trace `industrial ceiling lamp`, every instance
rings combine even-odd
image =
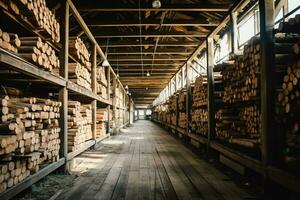
[[[152,7],[157,9],[161,7],[161,3],[160,0],[153,0],[152,5]]]
[[[109,39],[107,39],[107,43],[106,48],[105,58],[102,64],[103,67],[109,67],[110,65],[107,59],[108,51],[108,45]]]
[[[148,71],[146,75],[148,77],[150,77],[150,72]]]
[[[102,64],[103,67],[109,67],[110,65],[107,59],[105,58]]]

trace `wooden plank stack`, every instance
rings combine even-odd
[[[89,71],[84,66],[79,63],[69,63],[68,68],[69,66],[68,74],[70,82],[71,81],[89,90],[91,90],[91,75]]]
[[[81,148],[83,143],[87,141],[88,140],[92,139],[92,113],[91,106],[90,104],[84,105],[77,101],[69,101],[68,104],[68,150],[69,152],[73,152]]]
[[[0,28],[0,47],[7,50],[11,51],[15,53],[18,53],[18,49],[21,45],[21,41],[18,36],[17,34],[5,32]]]
[[[19,55],[24,58],[33,63],[44,70],[52,72],[54,68],[57,72],[59,69],[60,64],[59,59],[54,49],[47,43],[42,41],[43,40],[39,37],[20,37],[20,38],[22,45],[18,50],[19,51]]]
[[[196,78],[194,88],[193,86],[192,92],[193,96],[192,97],[192,105],[191,118],[191,122],[189,126],[193,134],[198,134],[206,137],[208,133],[208,120],[207,101],[208,101],[207,96],[207,85],[206,81],[202,75],[200,75],[200,76]]]
[[[82,65],[90,71],[91,71],[91,65],[92,67],[90,60],[90,54],[84,42],[78,37],[74,38],[71,38],[69,42],[69,53],[73,56],[74,56],[76,60],[80,62],[81,66]]]
[[[28,176],[38,171],[41,164],[58,161],[59,157],[60,140],[59,135],[60,130],[58,120],[61,114],[59,114],[61,103],[54,100],[31,97],[22,97],[13,95],[10,91],[15,90],[12,88],[6,88],[8,96],[2,92],[0,96],[1,108],[0,117],[1,115],[0,130],[1,128],[0,137],[0,192],[2,192],[25,179]]]
[[[106,108],[99,109],[98,107],[96,115],[96,138],[99,138],[105,135],[106,135],[106,130],[108,119],[108,112]]]
[[[57,21],[54,14],[51,11],[47,6],[45,0],[11,0],[9,1],[3,1],[2,3],[4,8],[17,18],[21,18],[25,23],[27,23],[36,28],[38,28],[39,32],[40,33],[45,37],[51,39],[54,43],[59,43],[60,39],[60,25]]]
[[[105,72],[105,68],[103,67],[97,67],[96,74],[96,78],[97,82],[96,87],[97,94],[101,96],[102,98],[107,99],[107,83],[108,85]]]
[[[276,120],[279,126],[279,130],[285,140],[285,144],[284,161],[288,166],[293,167],[297,170],[299,169],[300,157],[300,131],[299,127],[300,121],[299,115],[300,111],[300,80],[299,82],[300,74],[300,15],[297,15],[293,18],[291,18],[287,21],[281,22],[275,36],[276,68],[277,71],[282,72],[282,75],[277,76],[278,85],[276,103],[275,112],[276,110]]]

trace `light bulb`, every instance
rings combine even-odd
[[[152,3],[152,7],[155,8],[160,8],[161,7],[161,3],[160,0],[154,0]]]
[[[107,59],[105,59],[102,64],[103,67],[109,67],[110,65]]]
[[[148,71],[146,75],[148,78],[150,75],[150,73]]]
[[[128,89],[128,85],[126,85],[125,87],[126,91]]]

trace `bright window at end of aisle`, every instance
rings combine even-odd
[[[288,12],[290,12],[300,6],[300,0],[288,0]],[[298,14],[300,14],[300,10],[298,9],[296,12],[289,16],[290,18],[294,17]]]
[[[253,14],[249,19],[240,25],[239,25],[238,29],[239,39],[239,46],[243,45],[246,42],[252,37],[255,35],[255,31],[254,26],[255,28],[255,22]]]

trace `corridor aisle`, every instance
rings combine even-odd
[[[104,145],[95,150],[91,150],[84,153],[77,158],[78,165],[71,171],[79,175],[73,187],[63,192],[57,199],[83,200],[92,199],[126,199],[130,200],[137,199],[145,200],[150,199],[184,199],[188,200],[193,199],[205,199],[209,200],[220,199],[236,200],[239,199],[251,199],[251,196],[237,186],[227,176],[223,174],[206,161],[200,158],[161,128],[152,122],[143,120],[135,122],[132,128],[124,129],[123,133],[112,137],[104,142]]]

